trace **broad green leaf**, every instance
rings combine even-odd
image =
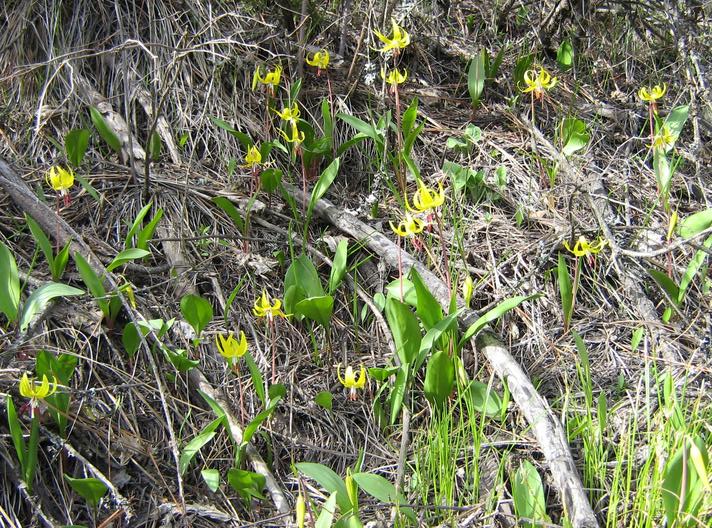
[[[195,360],[190,360],[187,356],[186,350],[180,349],[173,351],[164,346],[163,350],[170,363],[180,372],[184,373],[199,365],[201,361]]]
[[[267,401],[265,391],[264,380],[260,369],[249,352],[249,351],[242,357],[247,364],[251,377],[253,386],[263,406],[267,405]]]
[[[536,526],[536,524],[524,520],[551,522],[546,514],[546,506],[543,487],[540,476],[533,465],[527,460],[523,460],[521,464],[516,472],[512,481],[512,495],[515,511],[520,523],[522,527]]]
[[[678,300],[680,296],[679,288],[669,276],[665,273],[655,269],[649,269],[648,272],[658,285],[666,292],[670,299],[674,304],[679,305]]]
[[[122,147],[120,140],[105,121],[100,111],[96,108],[92,106],[90,109],[90,116],[93,123],[99,134],[112,150],[118,154],[120,154]]]
[[[151,135],[148,146],[147,150],[150,156],[153,161],[157,161],[160,156],[162,145],[161,137],[155,130]]]
[[[65,480],[75,492],[79,494],[93,508],[97,507],[101,499],[106,493],[108,489],[104,483],[98,479],[94,478],[73,478],[65,474],[64,477]]]
[[[686,438],[681,445],[670,458],[664,472],[662,487],[662,498],[668,526],[694,526],[690,522],[699,509],[704,491],[704,486],[701,482],[694,463],[689,456],[690,444],[695,443],[699,451],[706,450],[702,437],[696,437],[692,440]]]
[[[422,339],[417,357],[413,364],[413,371],[417,372],[428,354],[435,344],[438,343],[443,335],[448,332],[457,329],[457,318],[460,312],[459,311],[449,315],[441,320],[427,331],[425,335]]]
[[[321,174],[317,182],[312,191],[307,212],[307,219],[311,218],[314,206],[315,206],[316,202],[322,198],[332,184],[338,174],[340,163],[340,158],[336,157]]]
[[[329,295],[315,297],[309,297],[298,302],[295,307],[295,312],[304,316],[313,321],[320,323],[325,328],[329,328],[333,311],[334,298]]]
[[[703,265],[708,254],[704,249],[699,249],[690,261],[680,282],[678,298],[678,304],[683,301],[687,288],[694,278],[701,266]],[[708,250],[712,247],[712,236],[708,236],[702,245],[702,246]]]
[[[158,223],[162,217],[164,212],[163,208],[159,208],[154,216],[148,224],[144,228],[140,230],[137,238],[136,247],[144,250],[148,250],[148,242],[152,239],[153,235]]]
[[[501,302],[494,308],[490,310],[482,316],[468,328],[458,344],[459,349],[489,323],[499,318],[522,303],[526,301],[540,297],[542,294],[533,294],[528,296],[516,296],[505,300]]]
[[[205,469],[201,470],[201,475],[204,481],[208,487],[213,493],[217,491],[219,487],[220,483],[220,475],[219,470],[210,468]]]
[[[565,256],[561,253],[559,253],[557,270],[559,291],[562,305],[564,325],[564,329],[567,330],[569,326],[572,317],[574,301],[573,294],[573,289],[567,261]]]
[[[679,235],[686,239],[693,237],[712,226],[712,208],[704,210],[688,216],[679,223]]]
[[[665,120],[665,124],[669,129],[676,141],[681,133],[689,114],[689,105],[682,105],[674,108],[668,115]],[[672,148],[671,144],[666,151],[669,152]]]
[[[443,314],[441,306],[424,283],[420,275],[414,267],[410,272],[410,277],[415,289],[417,298],[416,311],[427,331],[443,319]]]
[[[311,260],[304,254],[293,260],[285,276],[285,289],[294,285],[301,289],[305,294],[306,297],[319,297],[325,294],[317,271]]]
[[[130,358],[133,358],[139,347],[141,342],[141,337],[138,330],[132,321],[125,325],[122,335],[122,343],[126,351]],[[145,336],[148,331],[147,329],[143,336]]]
[[[12,397],[8,396],[6,400],[6,406],[8,425],[17,457],[21,467],[24,468],[26,463],[25,461],[26,453],[26,446],[23,435],[22,427],[20,422],[13,402]]]
[[[88,263],[84,257],[79,253],[75,251],[74,258],[75,264],[85,284],[92,295],[95,299],[105,317],[109,319],[110,313],[109,301],[106,297],[106,291],[104,287],[103,282]]]
[[[426,398],[436,407],[442,407],[452,392],[455,380],[455,370],[452,360],[446,352],[442,351],[438,351],[433,354],[430,359],[426,368],[425,378],[423,387]]]
[[[332,267],[330,275],[328,289],[329,293],[333,293],[338,287],[342,281],[347,269],[348,239],[344,238],[339,241],[336,249],[334,258],[332,263]]]
[[[407,110],[403,114],[401,122],[401,126],[404,137],[408,135],[411,131],[415,123],[417,118],[418,104],[418,99],[414,97]]]
[[[179,458],[179,466],[180,474],[183,475],[187,469],[195,455],[217,434],[214,430],[212,431],[208,430],[202,432],[188,443],[183,450]]]
[[[51,268],[54,258],[54,251],[51,243],[39,224],[30,216],[26,212],[25,215],[26,222],[35,241],[44,255]]]
[[[211,199],[214,203],[224,211],[233,221],[235,225],[240,232],[244,232],[245,227],[245,223],[243,218],[239,211],[230,200],[226,197],[221,196],[217,196]]]
[[[393,484],[381,475],[363,472],[359,472],[352,475],[361,490],[375,498],[382,503],[391,503],[399,505],[406,504],[407,502],[404,496],[398,492]],[[415,514],[411,508],[404,507],[400,509],[411,521],[416,522]]]
[[[192,326],[195,331],[199,338],[203,330],[213,319],[213,311],[210,302],[197,295],[187,294],[181,300],[181,312],[188,323]]]
[[[417,305],[417,294],[414,286],[412,282],[404,276],[401,279],[397,279],[386,285],[386,292],[389,298],[399,299],[400,301],[402,295],[403,302],[411,306],[416,307]]]
[[[133,237],[138,233],[141,228],[143,220],[149,211],[152,205],[152,200],[142,208],[137,215],[129,230],[125,239],[124,246],[125,248],[129,248],[134,246],[133,241]]]
[[[266,479],[263,475],[250,471],[244,470],[237,468],[233,468],[228,471],[227,479],[228,483],[241,497],[245,502],[249,502],[253,498],[261,500],[265,498],[262,493],[266,483]]]
[[[62,249],[58,253],[54,258],[54,261],[50,262],[50,269],[52,276],[53,280],[56,282],[60,280],[66,268],[68,262],[70,246],[71,246],[71,241],[68,241]]]
[[[120,252],[112,261],[107,267],[107,272],[110,272],[128,262],[135,260],[140,259],[151,254],[149,252],[143,249],[134,248],[130,248]]]
[[[463,391],[463,397],[467,399],[471,408],[480,413],[491,417],[498,416],[505,407],[501,397],[492,387],[477,380],[471,380]]]
[[[55,298],[60,297],[66,297],[83,295],[85,291],[65,284],[50,282],[41,286],[31,294],[24,304],[19,323],[20,331],[26,332],[33,319],[38,313],[42,312],[48,303]]]
[[[336,510],[336,502],[337,492],[332,492],[329,497],[322,507],[321,511],[315,523],[314,528],[330,528],[332,525],[334,517]]]
[[[333,410],[332,409],[333,395],[328,391],[321,391],[315,396],[314,400],[316,404],[329,411]]]
[[[644,327],[638,327],[633,333],[631,339],[631,347],[632,353],[635,353],[637,350],[645,331]]]
[[[227,122],[221,119],[211,116],[210,119],[215,125],[233,135],[240,143],[245,150],[249,149],[253,144],[253,142],[249,136],[249,135],[239,131],[234,128]]]
[[[558,64],[561,69],[565,71],[569,69],[573,66],[574,52],[573,46],[569,40],[564,40],[560,45],[557,51],[557,55],[556,59]]]
[[[256,432],[261,425],[266,420],[272,415],[281,398],[282,397],[277,396],[275,397],[271,397],[268,407],[256,415],[248,424],[244,429],[242,443],[244,444],[249,443]]]
[[[80,166],[84,158],[88,145],[90,134],[89,130],[83,129],[74,129],[66,134],[64,142],[66,156],[69,163],[76,167]]]
[[[356,117],[346,114],[340,113],[335,116],[355,128],[360,133],[367,137],[372,139],[377,142],[382,141],[382,139],[376,129],[370,124]]]
[[[396,350],[402,365],[409,365],[417,355],[420,347],[421,339],[420,327],[417,318],[407,305],[391,297],[387,300],[385,309],[387,321],[395,342]]]
[[[408,365],[401,365],[396,374],[395,381],[390,393],[389,400],[391,411],[390,422],[392,426],[396,421],[400,414],[410,378],[409,374]]]
[[[353,508],[347,493],[346,487],[342,478],[328,467],[318,463],[302,462],[295,465],[297,469],[304,475],[314,480],[329,493],[336,493],[336,501],[343,516],[349,513]]]
[[[563,119],[561,127],[561,137],[563,148],[563,152],[566,156],[570,156],[577,151],[582,149],[588,144],[590,137],[587,131],[585,123],[579,119],[571,117]]]
[[[662,149],[657,148],[654,149],[653,162],[653,166],[661,196],[665,200],[668,194],[672,178],[673,173],[670,167],[667,157]]]
[[[2,242],[0,242],[0,313],[3,313],[11,323],[17,319],[20,296],[20,287],[18,271],[15,259],[9,248]]]
[[[487,75],[485,65],[486,49],[483,49],[471,60],[468,71],[468,90],[471,100],[472,106],[476,108],[479,104],[484,89],[484,85]]]
[[[330,140],[330,143],[333,135],[333,122],[331,110],[328,98],[323,98],[321,105],[321,111],[323,122],[324,136]]]
[[[282,180],[283,174],[281,170],[276,168],[269,168],[260,172],[260,177],[261,185],[264,191],[268,193],[274,192],[279,186]]]

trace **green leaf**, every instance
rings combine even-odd
[[[416,313],[420,318],[426,330],[430,329],[443,319],[443,314],[441,306],[424,283],[420,275],[414,267],[410,272],[410,277],[415,289],[417,298]]]
[[[155,161],[160,157],[161,147],[162,149],[162,142],[160,136],[155,130],[151,135],[148,146],[148,152],[152,160]]]
[[[484,89],[484,84],[487,76],[486,72],[485,63],[487,51],[483,48],[478,55],[471,60],[468,71],[468,90],[473,108],[479,106],[481,96]]]
[[[16,321],[18,313],[20,296],[20,287],[18,271],[15,259],[9,248],[2,242],[0,242],[0,313],[4,313],[10,323]]]
[[[256,415],[247,425],[244,429],[242,441],[243,445],[251,441],[252,438],[259,428],[273,413],[281,398],[282,397],[276,394],[270,401],[268,407]]]
[[[132,321],[125,325],[122,335],[122,343],[126,351],[130,358],[133,358],[139,347],[141,342],[141,337],[138,330]],[[145,336],[148,331],[147,329],[143,336]]]
[[[102,138],[112,150],[118,154],[120,154],[122,147],[120,140],[106,122],[98,109],[92,106],[90,109],[90,115],[92,122]]]
[[[71,241],[68,241],[55,257],[53,262],[50,262],[50,269],[52,277],[55,282],[60,280],[66,268],[68,262],[70,246],[71,246]]]
[[[321,174],[317,182],[312,191],[307,212],[307,219],[311,218],[314,206],[315,206],[316,202],[322,198],[332,184],[338,174],[340,163],[340,158],[336,157]]]
[[[428,354],[435,344],[439,342],[444,334],[457,329],[457,318],[460,312],[456,312],[444,318],[428,330],[422,339],[417,357],[413,364],[413,371],[417,372]]]
[[[670,458],[664,472],[662,487],[662,498],[668,526],[690,526],[691,517],[695,516],[701,505],[705,484],[701,480],[695,466],[694,462],[688,455],[693,442],[699,452],[706,452],[704,440],[699,436],[692,439],[685,439]]]
[[[333,261],[329,280],[328,289],[330,294],[336,290],[342,281],[347,269],[348,239],[343,238],[338,243]]]
[[[389,397],[389,401],[391,409],[391,416],[390,421],[391,425],[394,425],[400,413],[410,379],[409,372],[407,364],[402,364],[396,373],[395,381]]]
[[[680,298],[679,288],[669,276],[665,273],[655,269],[649,269],[648,272],[658,285],[666,292],[670,299],[675,305],[679,305],[678,299]]]
[[[274,192],[279,186],[282,180],[283,173],[280,169],[274,168],[269,168],[260,172],[261,185],[265,192],[270,193]]]
[[[180,372],[184,373],[199,365],[201,361],[195,360],[190,360],[187,356],[186,350],[178,349],[174,352],[167,347],[163,349],[170,363]]]
[[[336,500],[342,516],[347,515],[353,508],[347,493],[346,487],[343,479],[328,467],[318,463],[302,462],[295,465],[297,469],[304,475],[314,480],[321,486],[330,493],[336,493]]]
[[[233,221],[235,225],[240,232],[244,232],[245,226],[244,220],[242,216],[238,210],[230,200],[226,197],[221,196],[217,196],[211,199],[214,203],[224,211]]]
[[[205,469],[201,470],[201,475],[204,481],[210,490],[214,493],[219,489],[220,481],[220,474],[218,470],[210,468]]]
[[[421,341],[421,337],[420,328],[416,317],[407,305],[393,298],[389,298],[386,303],[385,311],[388,324],[393,336],[397,353],[402,364],[407,365],[411,363],[418,353]]]
[[[331,143],[331,139],[333,136],[333,121],[328,98],[323,98],[321,105],[321,111],[323,122],[324,135]]]
[[[516,472],[512,481],[512,495],[515,511],[523,527],[536,526],[535,524],[523,520],[550,522],[546,512],[546,506],[543,487],[540,476],[533,465],[527,460],[523,460],[521,464]]]
[[[316,404],[329,411],[333,410],[332,409],[333,395],[328,391],[321,391],[315,396],[314,400]]]
[[[119,253],[106,268],[108,273],[128,262],[135,260],[140,259],[151,254],[149,252],[143,249],[133,248],[129,248]]]
[[[237,138],[243,148],[247,151],[253,144],[253,142],[249,136],[249,135],[239,131],[235,129],[227,122],[221,119],[211,116],[210,119],[215,125],[231,134],[236,138]]]
[[[679,229],[680,236],[686,239],[693,237],[712,226],[712,208],[711,208],[697,212],[687,217],[680,222]]]
[[[6,405],[8,425],[17,457],[24,474],[26,462],[26,445],[24,440],[22,428],[18,417],[16,411],[12,398],[8,396],[6,400]]]
[[[489,323],[499,318],[522,303],[526,301],[540,297],[542,294],[533,294],[528,296],[516,296],[505,300],[501,302],[494,308],[490,310],[482,316],[468,328],[458,344],[459,349]]]
[[[242,357],[247,364],[251,377],[253,386],[263,406],[267,404],[263,377],[259,368],[249,351]]]
[[[83,129],[74,129],[66,134],[64,142],[66,156],[69,163],[75,167],[79,167],[83,160],[87,149],[90,136],[89,130]]]
[[[655,148],[653,156],[653,166],[661,196],[665,200],[668,195],[673,173],[670,167],[667,157],[663,149]]]
[[[467,400],[471,408],[480,413],[491,417],[498,416],[505,407],[501,397],[492,387],[476,380],[471,380],[463,391],[463,395]]]
[[[106,291],[103,285],[103,281],[99,277],[81,254],[75,251],[74,258],[75,264],[85,284],[96,301],[105,317],[109,319],[110,311],[109,302],[106,296]]]
[[[320,514],[315,523],[314,528],[330,528],[332,524],[335,513],[336,507],[336,500],[337,494],[332,492],[329,497],[322,507]]]
[[[669,129],[676,141],[679,136],[680,135],[688,117],[689,111],[689,105],[676,106],[669,114],[665,120],[665,124]],[[669,146],[667,151],[671,150],[673,146]]]
[[[41,286],[32,293],[24,304],[19,323],[20,331],[26,332],[33,319],[38,313],[42,312],[48,303],[53,299],[59,297],[66,297],[82,295],[86,292],[82,290],[65,284],[50,282]]]
[[[211,304],[205,299],[197,295],[187,294],[181,300],[181,312],[185,319],[194,329],[199,338],[202,333],[203,329],[213,320],[213,312]]]
[[[64,474],[64,479],[76,493],[78,493],[93,508],[97,507],[101,499],[106,493],[108,489],[104,483],[98,479],[94,478],[73,478],[66,474]]]
[[[299,301],[295,306],[295,312],[321,324],[325,328],[329,328],[333,311],[334,298],[328,294],[327,296],[311,297]]]
[[[563,119],[561,127],[561,135],[564,155],[569,156],[579,150],[583,149],[588,144],[590,137],[587,131],[585,123],[581,120],[573,117]]]
[[[319,297],[325,295],[317,270],[311,260],[304,254],[293,260],[285,276],[285,292],[289,286],[296,286],[303,291],[306,297]],[[286,306],[286,298],[285,300],[285,308]]]
[[[382,139],[379,133],[374,126],[354,116],[346,114],[340,113],[335,116],[350,125],[360,133],[376,142],[382,142]]]
[[[26,212],[25,214],[26,222],[34,239],[51,267],[54,259],[54,251],[51,243],[39,224],[30,216]]]
[[[427,399],[436,407],[442,407],[452,392],[454,386],[455,376],[453,361],[445,351],[438,351],[432,355],[427,365],[424,383],[424,392]]]
[[[573,66],[574,52],[573,46],[569,40],[564,40],[560,45],[557,51],[557,55],[556,59],[558,64],[561,69],[565,71],[569,69]]]
[[[162,208],[159,208],[154,216],[148,224],[144,228],[140,230],[137,238],[136,247],[144,250],[148,250],[148,242],[152,239],[153,235],[158,223],[162,217],[164,212]]]
[[[381,475],[371,473],[359,472],[352,475],[361,490],[375,498],[382,503],[391,503],[399,505],[408,504],[403,495],[398,492],[393,484]],[[415,514],[411,508],[404,507],[400,509],[412,522],[416,522]]]
[[[409,305],[415,307],[417,306],[417,294],[413,283],[404,276],[400,279],[397,279],[386,285],[386,292],[389,298],[401,300],[401,293],[404,302]],[[402,285],[402,291],[401,288],[401,283]]]
[[[133,247],[133,237],[138,233],[141,228],[143,220],[149,211],[152,205],[152,200],[142,208],[137,215],[129,230],[125,239],[124,246],[126,248]]]
[[[557,268],[559,289],[562,306],[564,323],[564,329],[568,329],[572,317],[574,301],[572,284],[566,259],[562,253],[559,253],[558,258],[558,264]]]
[[[679,304],[683,301],[686,291],[700,268],[704,263],[708,253],[703,249],[699,249],[695,254],[689,263],[681,279],[679,289],[678,300]],[[708,250],[712,247],[712,236],[707,237],[702,246]]]
[[[417,118],[418,104],[418,99],[414,97],[408,108],[404,113],[401,121],[401,125],[403,136],[406,137],[411,131],[414,125]]]
[[[233,468],[228,471],[227,479],[228,483],[240,496],[246,502],[253,498],[262,500],[265,499],[262,493],[266,483],[266,479],[263,475],[250,471],[244,470],[237,468]]]
[[[183,450],[179,458],[179,466],[180,474],[183,475],[187,469],[195,455],[216,435],[215,431],[205,430],[190,441]],[[219,418],[217,421],[222,419]]]

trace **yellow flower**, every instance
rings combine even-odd
[[[397,51],[404,48],[410,44],[410,35],[403,29],[392,19],[392,30],[393,34],[392,38],[387,37],[378,31],[374,31],[379,40],[380,40],[386,45],[380,49],[380,52],[384,53],[392,49]]]
[[[572,249],[567,241],[563,242],[566,249],[577,257],[593,255],[597,254],[607,245],[608,241],[604,239],[600,238],[594,243],[589,243],[586,237],[582,235],[578,239]]]
[[[638,97],[642,100],[648,102],[654,102],[663,97],[667,90],[667,86],[664,82],[661,87],[659,84],[652,87],[641,87],[638,92]]]
[[[300,111],[296,102],[290,107],[284,107],[281,112],[276,110],[275,109],[275,113],[283,120],[294,124],[298,122],[300,115]]]
[[[230,363],[235,366],[237,360],[245,354],[247,350],[247,345],[246,336],[242,330],[240,333],[240,341],[238,342],[233,336],[233,332],[230,332],[228,336],[226,337],[221,334],[216,335],[216,345],[220,354]]]
[[[337,367],[337,375],[339,380],[345,388],[349,389],[349,400],[356,400],[357,396],[356,389],[363,389],[367,378],[365,368],[361,364],[359,376],[357,377],[355,372],[351,366],[347,366],[343,378],[341,377],[340,370],[340,363]]]
[[[314,53],[311,59],[307,55],[306,62],[310,65],[316,67],[320,70],[326,70],[328,66],[330,59],[329,53],[326,49],[322,49],[321,51]]]
[[[667,152],[673,147],[675,142],[677,138],[670,129],[668,125],[663,125],[658,131],[655,135],[653,139],[652,147],[657,149],[661,149]]]
[[[74,174],[71,170],[66,170],[60,166],[52,166],[49,170],[46,176],[46,181],[52,188],[54,190],[58,192],[62,195],[66,195],[68,190],[71,188],[74,183]]]
[[[466,306],[469,307],[474,290],[474,284],[473,280],[469,274],[465,279],[462,284],[462,293]]]
[[[413,202],[414,208],[411,208],[409,204],[406,204],[410,210],[421,213],[440,206],[444,203],[445,197],[442,183],[438,183],[439,188],[438,192],[426,186],[423,182],[419,180],[419,187],[413,196]]]
[[[548,71],[541,67],[539,73],[534,69],[527,70],[524,75],[524,80],[527,87],[519,89],[524,93],[533,92],[533,95],[538,99],[542,97],[545,91],[552,89],[556,85],[558,81],[556,77],[551,77]]]
[[[292,123],[291,130],[291,137],[281,129],[279,129],[279,132],[286,142],[290,143],[295,143],[295,146],[297,146],[305,140],[305,134],[303,131],[299,131],[297,127],[296,123]]]
[[[34,380],[34,378],[28,378],[27,373],[24,373],[20,381],[19,388],[21,396],[31,399],[31,407],[38,407],[39,401],[43,400],[57,391],[57,381],[54,377],[51,385],[46,375],[43,375],[41,384],[37,385]]]
[[[268,85],[272,91],[280,84],[281,74],[283,70],[281,66],[276,66],[273,71],[267,71],[263,78],[261,72],[261,67],[258,65],[253,75],[252,88],[254,90],[258,82],[262,84]]]
[[[296,521],[298,528],[304,528],[305,524],[306,514],[306,502],[303,494],[299,492],[296,502],[295,509],[295,513]]]
[[[241,167],[246,168],[254,168],[260,165],[262,161],[262,156],[260,150],[254,145],[249,148],[247,153],[244,159],[246,163]]]
[[[385,69],[381,69],[381,76],[390,86],[394,87],[405,82],[407,78],[408,74],[406,70],[404,70],[403,74],[396,68],[393,70],[389,71],[387,75]]]
[[[267,317],[271,319],[277,316],[286,317],[286,314],[281,309],[281,300],[275,298],[273,304],[270,304],[265,290],[263,290],[261,297],[255,301],[253,308],[253,314],[257,317]]]
[[[389,222],[391,228],[397,236],[404,237],[414,235],[423,231],[425,225],[423,221],[417,217],[413,217],[410,213],[406,213],[405,218],[396,226],[391,222]]]

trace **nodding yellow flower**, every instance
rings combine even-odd
[[[19,388],[21,396],[31,399],[31,407],[35,408],[39,405],[39,401],[43,400],[57,391],[57,379],[53,377],[53,381],[51,384],[46,375],[43,375],[41,384],[37,385],[35,382],[34,377],[29,378],[25,372],[20,381]]]
[[[63,196],[67,194],[67,191],[74,185],[74,174],[71,169],[67,170],[60,166],[52,166],[49,170],[46,176],[46,180],[49,186],[54,190],[58,192]]]
[[[380,52],[384,53],[394,49],[396,53],[410,44],[410,35],[396,23],[394,19],[392,19],[392,39],[375,30],[374,32],[380,41],[384,43],[384,47],[379,50]]]
[[[297,146],[302,143],[305,139],[305,133],[298,130],[296,123],[292,123],[291,128],[291,137],[285,132],[281,129],[278,129],[279,132],[286,142],[293,143]]]
[[[243,356],[247,351],[247,343],[244,331],[240,331],[240,341],[238,342],[233,336],[233,332],[230,332],[227,337],[226,337],[219,333],[216,337],[216,345],[220,354],[231,364],[234,366],[239,358]]]
[[[567,241],[563,242],[566,249],[577,257],[588,256],[597,254],[608,244],[607,240],[600,238],[595,242],[591,243],[582,234],[572,248]]]
[[[661,149],[666,152],[670,150],[674,145],[677,138],[676,137],[671,130],[668,125],[663,125],[653,137],[652,148],[657,149]]]
[[[270,304],[266,291],[264,289],[260,298],[255,301],[253,308],[253,314],[257,317],[266,317],[270,319],[274,317],[286,317],[286,314],[281,309],[282,304],[280,299],[274,299],[274,303]]]
[[[330,59],[329,52],[325,49],[321,49],[323,50],[316,52],[310,59],[307,55],[306,60],[307,64],[318,68],[318,70],[326,70],[328,66]]]
[[[406,70],[401,74],[401,73],[397,67],[386,74],[385,69],[381,69],[381,76],[387,83],[393,87],[403,83],[407,80],[408,74]]]
[[[535,69],[528,69],[524,75],[525,88],[519,88],[524,93],[532,92],[535,97],[539,99],[544,95],[545,91],[552,89],[558,82],[557,78],[551,76],[547,70],[541,67],[538,73]]]
[[[261,67],[258,65],[253,75],[252,86],[253,91],[256,87],[258,82],[268,86],[272,91],[280,84],[281,76],[283,70],[281,66],[276,66],[274,70],[265,72],[264,78],[261,74]]]
[[[425,224],[421,219],[414,217],[409,213],[408,212],[402,221],[396,226],[390,221],[389,224],[394,233],[401,237],[406,237],[414,235],[423,231]]]
[[[250,168],[254,169],[262,163],[262,156],[260,150],[255,146],[257,145],[252,145],[249,149],[244,159],[246,163],[240,167],[246,168]]]
[[[638,97],[642,100],[647,102],[652,103],[663,97],[667,90],[667,86],[665,82],[661,85],[656,85],[652,87],[641,87],[638,92]]]
[[[438,183],[439,191],[436,192],[435,190],[428,187],[420,180],[418,181],[419,187],[413,196],[413,208],[411,208],[409,204],[406,204],[407,208],[413,211],[420,213],[439,207],[444,203],[445,197],[443,187],[441,182]]]
[[[283,120],[295,124],[299,121],[300,115],[300,111],[296,102],[290,107],[284,107],[281,112],[276,110],[275,109],[275,113]]]
[[[469,307],[474,290],[474,284],[473,280],[469,274],[464,280],[461,287],[464,300],[467,307]]]
[[[367,378],[366,371],[363,365],[361,365],[359,374],[357,377],[355,372],[351,366],[347,366],[343,378],[341,377],[340,370],[340,363],[337,367],[337,376],[339,380],[345,388],[349,389],[349,400],[356,400],[357,396],[356,389],[363,389]]]

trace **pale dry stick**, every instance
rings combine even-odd
[[[499,377],[508,384],[513,398],[520,408],[541,448],[551,473],[553,482],[561,497],[564,509],[574,528],[598,528],[598,523],[587,497],[567,442],[565,431],[546,400],[539,394],[526,374],[491,328],[487,327],[476,337],[476,347],[484,354]],[[378,231],[322,198],[314,205],[314,213],[357,240],[361,240],[373,251],[392,266],[397,265],[397,250],[394,243]],[[403,257],[406,266],[415,268],[440,304],[446,309],[449,305],[448,288],[440,279],[421,263],[406,253]],[[477,320],[478,314],[464,307],[464,303],[458,299],[458,306],[464,308],[459,322],[467,327]],[[290,185],[284,185],[299,200],[301,191]]]

